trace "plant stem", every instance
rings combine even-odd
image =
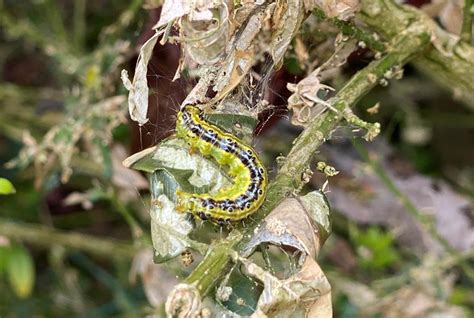
[[[186,277],[185,283],[191,284],[195,284],[200,294],[203,295],[207,294],[222,276],[222,274],[231,263],[231,254],[234,250],[233,249],[237,242],[242,239],[242,234],[236,230],[231,232],[227,238],[218,242],[208,249],[208,252],[205,257],[187,278]]]
[[[14,222],[4,218],[0,218],[0,235],[5,236],[11,239],[24,241],[33,245],[49,248],[53,245],[58,244],[71,249],[80,250],[99,256],[107,258],[123,258],[130,259],[138,252],[140,248],[129,243],[111,239],[98,238],[90,235],[78,233],[62,231],[41,225],[37,225]]]
[[[303,176],[304,172],[310,168],[310,163],[315,152],[343,118],[342,114],[348,107],[353,106],[358,100],[372,89],[383,78],[385,73],[395,67],[401,67],[406,63],[417,53],[422,51],[429,42],[429,35],[426,29],[414,22],[405,33],[394,39],[390,45],[391,49],[381,60],[376,60],[354,75],[330,102],[337,112],[329,111],[318,117],[304,130],[296,140],[285,161],[274,180],[270,183],[265,203],[259,212],[253,217],[254,221],[250,224],[245,225],[243,237],[236,245],[238,251],[242,251],[253,235],[255,229],[262,220],[283,200],[289,195],[298,191],[307,182]],[[216,247],[211,247],[208,253],[203,260],[201,264],[212,264],[212,267],[208,267],[205,273],[201,269],[206,267],[200,264],[191,274],[185,282],[198,284],[202,297],[206,294],[217,280],[216,277],[221,277],[226,274],[226,269],[230,267],[231,258],[226,254],[216,252]],[[206,277],[213,277],[212,281]]]

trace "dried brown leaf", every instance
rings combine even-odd
[[[148,120],[147,116],[149,91],[147,77],[147,70],[148,64],[159,36],[163,32],[156,32],[152,37],[145,42],[141,48],[135,69],[135,74],[131,83],[128,77],[128,74],[126,70],[122,70],[121,77],[123,84],[129,92],[128,100],[129,106],[129,112],[131,119],[139,123],[139,125],[144,125]]]

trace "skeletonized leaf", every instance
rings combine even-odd
[[[207,245],[191,240],[187,235],[192,231],[193,226],[186,214],[176,212],[174,202],[170,200],[175,198],[176,187],[176,183],[171,175],[164,170],[158,170],[150,176],[150,181],[152,201],[150,210],[151,220],[151,233],[155,255],[155,262],[163,262],[177,256],[189,247],[203,253],[207,250]]]
[[[248,273],[263,283],[264,289],[258,301],[256,310],[251,317],[310,317],[327,318],[332,317],[331,292],[331,287],[325,275],[315,260],[311,258],[306,258],[300,270],[295,274],[286,279],[281,280],[274,276],[257,265],[246,260],[242,260],[245,267]]]

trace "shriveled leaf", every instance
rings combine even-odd
[[[165,310],[168,317],[209,317],[210,315],[209,311],[205,308],[203,306],[200,294],[198,288],[195,286],[187,284],[179,284],[172,290],[167,299],[165,306]]]
[[[277,1],[277,5],[274,11],[273,22],[274,24],[271,45],[271,53],[274,63],[278,66],[282,61],[285,53],[293,38],[296,34],[301,24],[305,17],[303,2],[303,0],[295,0],[291,1]]]
[[[10,285],[17,296],[21,298],[25,298],[29,296],[32,292],[35,280],[35,274],[34,263],[32,258],[28,250],[20,246],[13,246],[8,254],[8,258],[6,266],[6,272]]]
[[[160,19],[153,29],[159,28],[169,23],[178,18],[184,17],[186,15],[191,14],[194,19],[198,20],[202,20],[207,18],[208,20],[212,18],[212,13],[209,11],[219,2],[213,1],[199,1],[177,0],[166,0],[163,4]]]
[[[248,274],[264,283],[264,289],[258,301],[256,310],[252,317],[314,317],[327,318],[332,317],[331,292],[331,287],[325,275],[315,260],[308,257],[302,265],[300,271],[286,279],[281,280],[271,274],[255,264],[242,258],[242,261]]]
[[[268,243],[280,246],[289,247],[300,251],[300,257],[293,262],[299,265],[296,271],[292,271],[292,275],[285,279],[280,279],[246,259],[241,260],[249,275],[263,282],[264,289],[258,301],[256,310],[251,317],[264,317],[268,316],[277,317],[332,317],[330,285],[320,267],[314,260],[318,254],[320,249],[330,232],[330,209],[323,193],[314,191],[301,198],[288,198],[273,210],[261,226],[257,228],[255,235],[245,247],[243,257],[250,255],[257,246],[264,243]]]
[[[16,193],[16,190],[13,185],[9,180],[4,178],[0,178],[0,195],[7,195]]]
[[[134,78],[132,82],[128,79],[128,74],[126,70],[122,70],[121,75],[123,84],[129,92],[128,100],[129,106],[129,112],[131,119],[139,123],[139,125],[144,125],[148,120],[147,116],[148,106],[148,99],[149,91],[147,79],[147,67],[157,41],[162,32],[157,32],[141,47],[135,70]]]
[[[347,20],[352,17],[360,10],[361,4],[360,0],[308,0],[304,0],[306,11],[312,11],[317,7],[324,11],[325,15],[329,17],[336,17],[342,20]]]
[[[343,41],[336,46],[335,51],[327,61],[296,84],[288,83],[287,88],[292,94],[288,99],[288,109],[292,110],[293,114],[291,122],[295,125],[306,127],[310,123],[317,117],[327,110],[334,111],[328,101],[327,102],[329,93],[334,91],[333,88],[322,83],[323,79],[346,63],[347,58],[357,47],[357,40]]]
[[[190,15],[180,18],[180,24],[183,35],[188,40],[183,43],[186,53],[192,60],[201,65],[210,65],[218,61],[228,44],[229,36],[229,10],[228,6],[222,4],[218,5],[209,0],[207,4],[214,5],[214,7],[208,6],[208,9],[201,11],[193,11]]]
[[[262,226],[260,226],[254,236],[245,248],[244,255],[248,255],[261,243],[269,243],[279,245],[290,246],[301,251],[304,256],[309,255],[314,258],[319,252],[320,248],[330,233],[330,209],[324,195],[320,192],[314,191],[301,198],[288,198],[275,208],[265,220]]]

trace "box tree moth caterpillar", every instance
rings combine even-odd
[[[178,190],[176,208],[177,212],[189,212],[203,220],[209,220],[220,225],[245,218],[256,211],[262,204],[265,198],[268,181],[266,170],[252,147],[248,146],[231,134],[208,122],[204,118],[201,110],[197,106],[185,105],[178,114],[176,127],[177,137],[186,141],[193,150],[197,150],[204,156],[213,158],[218,164],[227,168],[227,173],[232,179],[232,185],[220,189],[216,194],[204,193],[191,193]]]

